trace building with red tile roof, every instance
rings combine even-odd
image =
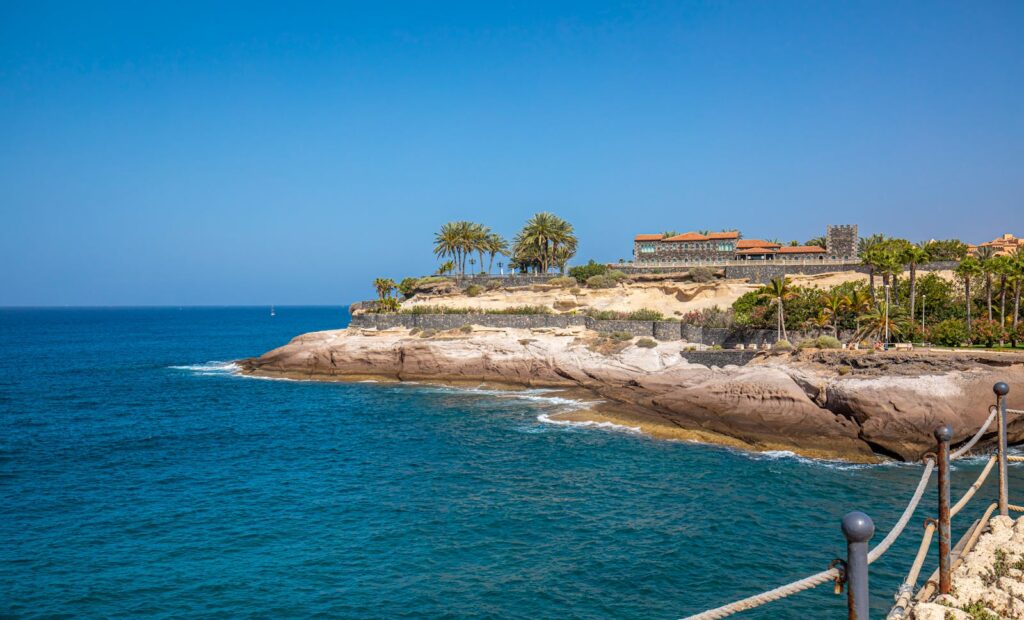
[[[794,261],[823,260],[827,258],[842,260],[857,260],[857,225],[828,226],[826,237],[828,247],[824,248],[816,245],[786,246],[774,242],[757,239],[742,239],[739,230],[703,233],[688,232],[667,237],[663,235],[647,234],[637,235],[634,239],[634,265],[641,266],[648,264],[694,264],[717,263],[738,260],[779,260]]]

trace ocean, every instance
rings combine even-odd
[[[656,441],[623,427],[553,424],[546,416],[580,404],[542,389],[515,393],[418,385],[307,382],[245,378],[232,373],[231,360],[260,354],[303,332],[344,327],[345,309],[280,307],[272,319],[267,308],[0,309],[0,616],[18,618],[264,618],[678,618],[824,569],[846,551],[839,524],[844,513],[861,508],[875,519],[879,541],[898,518],[919,476],[920,466],[891,463],[869,466],[807,460],[785,453],[751,454],[697,443]],[[924,517],[934,513],[934,483],[903,538],[870,570],[875,615],[882,616],[915,553]],[[845,618],[845,600],[826,585],[742,616],[746,618]],[[982,512],[995,490],[994,476],[954,524],[956,537]],[[954,467],[954,498],[971,483],[982,465],[977,458]],[[1011,490],[1024,489],[1020,467],[1012,467]],[[935,566],[934,546],[925,575]]]

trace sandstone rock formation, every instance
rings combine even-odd
[[[600,409],[601,416],[625,416],[643,426],[671,428],[693,433],[691,437],[759,450],[788,449],[810,456],[872,461],[878,454],[911,461],[934,449],[933,429],[946,422],[954,427],[954,442],[966,441],[986,418],[993,399],[991,386],[1000,379],[1020,388],[1010,391],[1011,406],[1024,406],[1024,358],[1013,354],[818,352],[759,356],[747,365],[716,367],[714,353],[692,354],[682,342],[660,343],[656,348],[641,348],[632,344],[598,345],[599,335],[578,328],[527,331],[476,327],[469,334],[459,330],[432,335],[403,330],[337,330],[306,334],[260,357],[239,361],[244,373],[308,379],[341,380],[370,377],[412,381],[490,383],[519,386],[585,388],[610,403]],[[1011,441],[1024,441],[1024,420],[1011,423]],[[698,358],[711,366],[687,361]]]

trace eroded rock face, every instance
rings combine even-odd
[[[954,426],[954,443],[968,439],[986,418],[993,399],[991,387],[998,379],[1021,387],[1010,395],[1011,406],[1024,406],[1024,365],[998,357],[996,362],[938,353],[903,357],[881,355],[869,361],[810,354],[762,357],[745,366],[710,367],[687,362],[684,342],[661,343],[651,350],[630,345],[611,353],[591,346],[595,334],[579,329],[522,330],[476,328],[470,333],[456,331],[427,337],[404,330],[340,330],[309,333],[257,358],[241,361],[243,372],[317,379],[340,379],[373,376],[402,380],[490,382],[528,386],[580,387],[590,390],[611,401],[639,409],[677,427],[731,437],[754,449],[791,449],[805,454],[864,460],[876,453],[912,461],[934,449],[933,430],[942,423]],[[1024,422],[1011,424],[1011,441],[1024,441]],[[840,373],[843,365],[853,369]]]

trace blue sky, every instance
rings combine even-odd
[[[822,234],[827,223],[858,223],[863,234],[880,231],[916,239],[954,237],[977,243],[1009,230],[1024,235],[1024,2],[693,2],[609,3],[565,2],[257,3],[85,3],[3,2],[0,15],[0,305],[241,304],[340,304],[373,295],[370,280],[432,271],[431,234],[444,220],[475,219],[511,237],[529,214],[548,209],[572,221],[581,237],[579,260],[628,258],[634,233],[739,227],[746,236],[804,240]]]

